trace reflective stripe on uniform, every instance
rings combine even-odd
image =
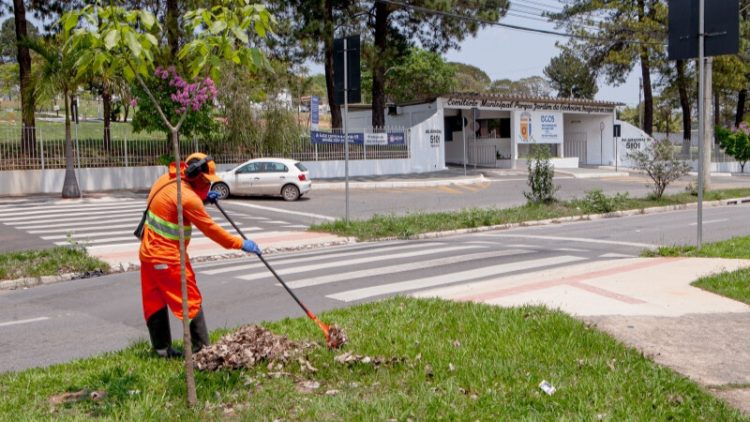
[[[179,225],[167,221],[157,216],[149,210],[147,213],[146,224],[155,232],[165,238],[172,240],[179,240]],[[186,240],[191,238],[192,225],[184,226],[184,235]]]

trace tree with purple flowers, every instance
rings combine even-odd
[[[174,67],[156,67],[155,58],[160,51],[161,28],[153,14],[144,10],[129,10],[116,6],[90,7],[67,13],[61,19],[65,30],[76,30],[68,43],[82,52],[76,63],[79,74],[100,72],[104,67],[121,66],[125,77],[139,86],[167,129],[173,144],[175,161],[180,162],[178,134],[187,117],[201,110],[217,93],[214,83],[223,67],[239,65],[256,72],[268,68],[267,60],[259,48],[250,46],[257,38],[262,37],[269,31],[273,21],[265,6],[245,0],[222,0],[213,2],[216,6],[191,10],[183,15],[185,32],[193,35],[193,39],[182,47],[176,56]],[[181,174],[177,171],[177,213],[178,217],[183,314],[187,315],[186,257],[183,219]],[[186,346],[184,354],[188,405],[193,407],[197,401],[191,348]],[[174,107],[172,115],[161,103],[146,82],[150,78],[158,78],[170,87],[169,99]],[[191,344],[188,318],[183,318],[183,343]],[[185,70],[188,75],[178,75],[177,68]]]
[[[206,77],[203,81],[190,83],[178,74],[173,65],[166,68],[157,67],[152,76],[145,80],[146,85],[157,100],[161,109],[170,121],[177,121],[184,113],[188,114],[179,130],[179,137],[188,137],[199,136],[208,139],[217,129],[218,125],[212,116],[213,99],[217,96],[217,89],[215,83],[210,77]],[[132,123],[135,132],[160,132],[169,133],[169,129],[165,124],[143,88],[139,85],[135,85],[132,90],[139,106],[133,118]],[[192,105],[189,101],[196,101]],[[194,93],[195,97],[190,99]]]

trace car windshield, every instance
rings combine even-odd
[[[307,168],[300,162],[296,162],[295,165],[301,172],[306,172],[307,170]]]

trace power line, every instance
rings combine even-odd
[[[419,11],[430,14],[445,16],[487,25],[497,26],[503,28],[525,32],[529,32],[568,38],[597,41],[608,41],[594,36],[581,35],[528,27],[487,20],[450,12],[441,11],[420,6],[412,5],[392,0],[377,0],[381,2]],[[664,43],[647,42],[636,40],[623,40],[622,42],[633,44],[656,44],[661,45]]]

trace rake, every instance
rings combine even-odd
[[[261,254],[257,256],[302,309],[310,319],[316,323],[323,332],[325,336],[327,347],[337,349],[347,341],[346,336],[341,329],[334,324],[329,326],[320,320],[297,296],[288,286],[266,260]],[[246,236],[228,215],[220,204],[217,202],[214,204],[242,238],[247,240]]]

